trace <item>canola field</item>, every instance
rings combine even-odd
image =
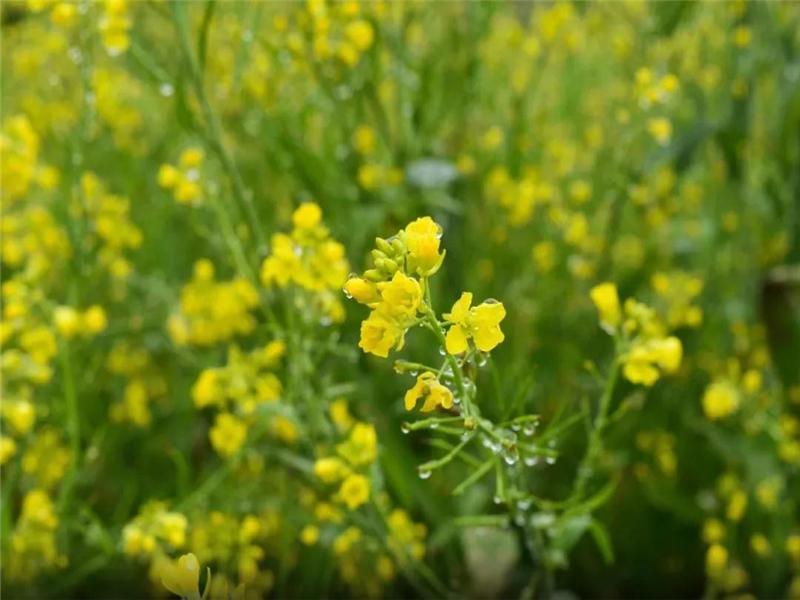
[[[4,0],[0,3],[2,66],[0,125],[1,220],[0,586],[8,599],[509,598],[800,598],[800,2],[695,1],[531,2],[472,1]]]

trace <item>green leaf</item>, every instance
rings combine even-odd
[[[592,519],[589,530],[606,563],[610,565],[614,563],[614,553],[609,533],[605,525],[595,519]]]

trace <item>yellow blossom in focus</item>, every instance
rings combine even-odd
[[[468,340],[472,338],[478,350],[488,353],[505,339],[499,325],[506,315],[505,309],[502,303],[492,300],[488,300],[477,306],[470,308],[473,296],[470,292],[463,292],[459,300],[454,303],[450,313],[444,313],[444,320],[450,324],[446,337],[446,349],[449,354],[460,354],[467,351],[469,346]]]
[[[452,408],[453,404],[453,394],[449,389],[438,381],[435,374],[427,371],[418,376],[415,385],[406,392],[404,400],[406,410],[412,410],[416,405],[420,397],[425,399],[421,412],[429,412],[434,410],[440,406],[446,409]]]

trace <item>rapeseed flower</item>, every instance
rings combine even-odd
[[[473,295],[469,292],[463,292],[460,298],[453,306],[450,312],[443,315],[445,321],[450,324],[446,337],[446,349],[449,354],[460,354],[466,352],[469,347],[469,339],[473,340],[477,349],[483,352],[489,352],[502,342],[505,338],[499,325],[506,315],[505,309],[502,303],[492,300],[488,300],[477,306],[471,308]]]
[[[441,406],[442,408],[449,409],[453,407],[453,394],[448,388],[440,383],[433,372],[424,372],[418,376],[415,385],[406,392],[404,400],[406,410],[412,410],[416,405],[420,398],[424,398],[424,403],[421,409],[424,412],[430,412]]]

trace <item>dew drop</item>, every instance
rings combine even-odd
[[[555,464],[556,460],[556,457],[550,456],[549,456],[545,458],[545,462],[549,465],[551,465]]]
[[[419,470],[418,472],[420,479],[424,480],[428,479],[431,475],[431,471],[427,470]]]
[[[502,503],[502,499],[499,495],[495,495],[493,498],[493,502],[496,504],[500,504]]]
[[[174,87],[169,83],[164,82],[159,87],[159,93],[165,97],[169,97],[173,95],[174,91]]]
[[[538,457],[532,456],[526,456],[523,460],[524,464],[529,467],[533,467],[537,465],[539,461]]]
[[[410,427],[408,423],[404,422],[403,422],[400,427],[402,433],[407,435],[410,431]]]

